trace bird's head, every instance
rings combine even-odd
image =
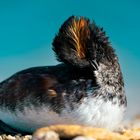
[[[116,54],[115,56],[114,50],[111,46],[109,40],[108,42],[108,37],[106,37],[105,33],[103,30],[103,28],[99,28],[94,22],[90,22],[90,20],[86,18],[82,17],[78,17],[72,16],[65,21],[59,30],[58,34],[56,36],[53,41],[53,49],[55,52],[58,60],[65,63],[65,64],[72,65],[74,66],[83,68],[84,67],[91,67],[96,70],[97,70],[100,63],[109,64],[113,64],[113,62],[116,58]]]

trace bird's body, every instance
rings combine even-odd
[[[0,84],[0,120],[1,120],[8,125],[18,130],[26,132],[31,132],[38,128],[54,124],[75,124],[88,125],[98,127],[103,127],[111,129],[115,129],[122,119],[125,111],[126,105],[126,98],[124,92],[124,87],[122,75],[118,61],[117,57],[114,54],[113,50],[106,49],[110,55],[109,60],[105,56],[105,59],[101,58],[95,62],[93,56],[92,61],[86,61],[85,56],[86,56],[85,49],[78,47],[75,51],[67,49],[66,50],[65,45],[63,49],[57,47],[57,45],[63,47],[67,40],[66,36],[73,35],[65,30],[63,32],[63,28],[66,28],[67,22],[60,28],[60,33],[67,34],[63,41],[63,35],[58,35],[55,39],[53,44],[54,46],[54,50],[58,56],[64,63],[56,66],[42,67],[37,67],[28,69],[17,73]],[[80,22],[73,17],[67,21],[73,24],[69,20],[75,20],[76,25],[80,31],[84,25],[88,27],[89,26],[87,21],[82,18]],[[89,49],[89,59],[93,53],[94,54],[92,49]],[[60,36],[62,36],[63,43],[61,44]],[[72,43],[68,41],[66,47]],[[105,50],[103,50],[97,52],[101,52]],[[77,50],[77,56],[75,56]]]

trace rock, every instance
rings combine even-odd
[[[59,140],[59,136],[56,132],[52,131],[48,131],[44,133],[44,131],[40,132],[35,134],[37,135],[33,135],[33,139],[31,140]]]
[[[140,128],[135,128],[131,129],[124,131],[123,136],[127,136],[125,137],[129,138],[129,140],[140,140]]]
[[[97,140],[94,138],[82,136],[78,136],[72,139],[73,140]]]
[[[32,138],[32,136],[31,135],[27,135],[23,137],[23,140],[31,140]]]
[[[15,140],[17,139],[13,136],[10,135],[6,136],[5,135],[5,140]]]
[[[15,136],[9,135],[4,134],[0,136],[0,140],[31,140],[32,138],[32,136],[30,135],[23,136],[21,135],[13,135]]]
[[[0,140],[3,140],[2,137],[3,136],[0,136]]]
[[[118,133],[115,133],[105,129],[101,128],[95,128],[83,126],[77,125],[53,125],[51,126],[42,128],[37,130],[33,135],[33,137],[36,137],[43,134],[44,135],[49,131],[53,131],[59,134],[59,137],[62,138],[71,139],[78,136],[83,136],[92,138],[98,140],[128,140],[128,138],[127,137],[122,135]]]

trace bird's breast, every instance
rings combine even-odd
[[[0,109],[0,119],[7,124],[14,128],[19,130],[28,132],[32,132],[38,128],[50,125],[59,124],[76,124],[87,125],[95,127],[103,127],[111,129],[113,129],[119,124],[123,117],[123,114],[125,110],[125,106],[119,106],[118,104],[114,104],[113,105],[111,101],[106,101],[106,102],[102,99],[98,99],[98,101],[95,97],[94,99],[88,98],[85,97],[82,102],[82,103],[77,106],[70,111],[68,106],[66,104],[66,107],[59,113],[57,113],[53,110],[47,105],[43,105],[39,107],[32,106],[28,107],[23,107],[25,108],[21,111],[19,110],[15,110],[14,112],[7,109]]]

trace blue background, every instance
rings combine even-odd
[[[0,0],[0,81],[4,80],[14,73],[20,70],[30,67],[44,65],[53,65],[58,63],[55,59],[51,46],[52,41],[60,26],[69,16],[74,15],[85,16],[95,21],[97,25],[103,26],[109,37],[113,47],[115,48],[118,55],[124,76],[125,81],[126,93],[128,97],[128,115],[131,116],[135,113],[136,114],[140,113],[140,75],[139,77],[140,69],[140,1],[138,0],[96,0],[53,0],[49,1],[45,0],[26,0],[22,1],[16,0]]]

